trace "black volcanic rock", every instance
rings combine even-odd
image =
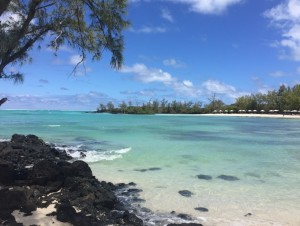
[[[226,175],[221,175],[216,178],[222,179],[228,181],[235,181],[239,180],[239,178],[234,176]]]
[[[33,135],[25,136],[14,134],[10,142],[0,142],[0,225],[23,225],[17,223],[11,213],[15,210],[19,210],[26,215],[30,215],[37,207],[44,208],[52,204],[57,203],[55,207],[57,210],[50,214],[56,216],[58,220],[80,226],[117,225],[143,226],[143,221],[134,214],[127,212],[123,204],[119,201],[114,192],[126,186],[116,186],[111,183],[98,181],[92,174],[92,172],[87,163],[81,161],[67,162],[73,159],[63,151],[57,150],[44,142],[44,141]],[[141,191],[133,189],[131,193]],[[124,214],[118,215],[119,211]]]

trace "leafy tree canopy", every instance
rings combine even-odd
[[[74,69],[86,59],[88,53],[91,54],[93,60],[100,60],[104,51],[107,50],[111,53],[111,66],[117,69],[121,67],[123,60],[123,40],[122,31],[128,26],[129,22],[124,18],[126,13],[127,4],[127,0],[0,0],[0,79],[12,79],[16,82],[23,82],[23,76],[20,72],[14,73],[8,73],[7,66],[12,64],[19,63],[21,64],[30,62],[31,58],[28,53],[35,45],[39,44],[45,39],[50,42],[48,44],[53,50],[57,51],[62,45],[66,45],[79,51],[81,55],[81,60]]]

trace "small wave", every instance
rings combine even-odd
[[[0,139],[0,142],[5,142],[10,141],[10,139]]]
[[[124,154],[130,151],[132,149],[130,148],[123,148],[118,150],[102,151],[88,151],[83,153],[86,155],[83,159],[84,161],[92,163],[92,162],[96,162],[104,160],[110,161],[121,158],[124,156],[121,154]]]
[[[48,127],[60,127],[62,125],[57,125],[53,124],[55,125],[48,125]]]
[[[81,145],[69,146],[56,146],[56,148],[60,150],[64,150],[71,156],[75,159],[78,159],[91,163],[105,160],[110,161],[120,158],[122,158],[123,155],[131,150],[131,147],[127,148],[123,148],[115,150],[89,150],[85,151],[84,145],[80,144]]]

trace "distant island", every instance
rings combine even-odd
[[[191,101],[183,102],[174,100],[170,102],[170,101],[164,99],[160,101],[156,100],[149,101],[140,105],[133,105],[131,101],[127,103],[123,100],[117,107],[111,101],[106,104],[101,103],[95,112],[96,113],[128,114],[198,114],[221,113],[230,114],[230,113],[275,114],[300,114],[300,85],[298,84],[292,87],[286,87],[285,85],[281,85],[278,90],[269,91],[265,94],[259,93],[238,97],[234,104],[227,105],[221,100],[216,98],[215,94],[209,99],[209,103],[204,106],[200,100],[195,102]]]

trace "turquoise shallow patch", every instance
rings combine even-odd
[[[299,206],[300,194],[300,138],[300,120],[222,117],[158,115],[128,115],[88,114],[81,112],[49,111],[0,111],[0,139],[9,139],[13,133],[28,134],[35,134],[47,141],[64,147],[72,147],[78,151],[84,151],[87,156],[85,160],[89,162],[94,174],[101,179],[116,182],[127,182],[134,181],[142,189],[141,198],[147,201],[141,205],[156,211],[168,213],[172,211],[188,213],[195,217],[203,217],[208,221],[214,223],[214,219],[227,220],[244,219],[245,214],[252,213],[247,219],[260,222],[256,225],[269,225],[261,222],[278,222],[293,225],[300,220],[300,210]],[[187,190],[193,193],[192,198],[183,197],[177,193],[182,190]],[[227,175],[240,180],[224,180],[217,178],[221,175]],[[198,206],[209,209],[208,213],[195,210]],[[84,155],[75,155],[80,158]]]

